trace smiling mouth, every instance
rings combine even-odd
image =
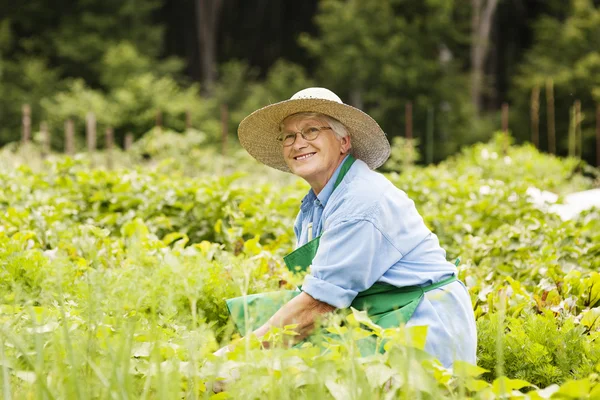
[[[307,159],[311,157],[317,153],[312,152],[314,153],[310,153],[302,155],[293,158],[296,160],[303,160]]]

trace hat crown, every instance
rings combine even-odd
[[[343,104],[342,100],[335,93],[328,89],[325,88],[315,87],[304,89],[294,94],[289,100],[306,99],[322,99],[332,101]]]

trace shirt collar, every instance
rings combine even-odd
[[[323,206],[324,208],[327,202],[334,190],[334,186],[336,181],[338,177],[343,164],[348,156],[348,154],[340,163],[327,183],[321,192],[316,196]]]
[[[348,155],[347,155],[338,166],[332,175],[319,195],[315,195],[313,189],[310,189],[308,194],[304,198],[302,201],[301,209],[303,209],[317,200],[324,207],[326,206],[327,202],[334,190],[334,186],[342,166]]]

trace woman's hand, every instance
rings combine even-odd
[[[298,325],[293,329],[298,335],[292,336],[290,340],[294,343],[298,342],[309,336],[313,329],[317,317],[335,310],[335,307],[315,299],[303,291],[302,293],[295,297],[278,310],[270,319],[266,324],[265,324],[253,332],[259,338],[265,335],[272,326],[282,327],[294,324]],[[262,342],[268,348],[268,342]]]
[[[298,342],[309,336],[314,327],[316,319],[320,316],[335,310],[335,307],[317,300],[303,292],[291,300],[278,310],[268,322],[253,332],[259,339],[266,334],[272,326],[282,327],[294,324],[298,325],[294,329],[298,335],[290,337],[291,344]],[[226,376],[225,380],[215,381],[213,385],[213,391],[217,393],[225,390],[226,385],[239,378],[239,372],[234,362],[229,361],[225,361],[221,367],[225,367],[226,371],[222,371]],[[222,357],[232,350],[231,345],[225,346],[213,353],[216,356]],[[264,347],[270,347],[270,342],[263,342]],[[213,367],[213,363],[207,363]],[[231,362],[233,365],[226,365]]]
[[[213,353],[213,355],[218,356],[222,356],[231,351],[231,350],[230,346],[225,346]]]

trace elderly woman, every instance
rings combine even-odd
[[[456,360],[476,362],[476,329],[470,298],[465,287],[456,277],[456,267],[446,259],[437,237],[426,226],[411,200],[382,175],[373,171],[389,158],[390,147],[384,133],[376,122],[364,112],[343,103],[337,95],[325,88],[309,88],[296,93],[291,99],[265,107],[251,114],[241,122],[238,133],[241,144],[255,158],[268,166],[297,175],[310,183],[311,189],[302,201],[294,228],[297,240],[297,249],[285,258],[289,267],[310,268],[299,293],[285,304],[261,326],[253,332],[260,338],[273,326],[297,324],[298,340],[308,337],[318,316],[338,309],[352,307],[366,310],[373,321],[384,327],[397,326],[405,322],[407,326],[428,326],[425,350],[438,358],[447,368]],[[222,354],[225,348],[216,353]]]

